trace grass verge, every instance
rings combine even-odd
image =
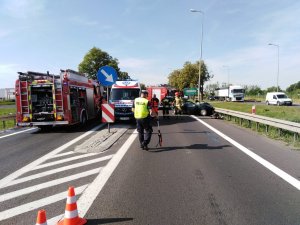
[[[262,124],[258,124],[255,122],[248,121],[233,117],[226,116],[223,118],[243,127],[248,128],[261,134],[273,139],[282,141],[286,143],[287,145],[292,147],[298,150],[300,149],[300,141],[299,134],[296,135],[292,132],[269,126]],[[276,106],[256,105],[256,114],[258,115],[265,116],[278,119],[291,121],[300,123],[300,107]],[[244,103],[228,102],[210,102],[214,107],[232,110],[251,113],[251,109],[253,104]]]
[[[16,109],[14,108],[0,108],[0,130],[8,129],[11,128],[15,127],[15,119],[5,119],[2,117],[12,116],[10,115],[15,115],[16,111]]]

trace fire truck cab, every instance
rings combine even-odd
[[[100,86],[98,82],[88,79],[84,75],[72,70],[69,69],[61,71],[60,75],[56,75],[47,73],[30,72],[24,73],[19,71],[19,78],[16,82],[15,87],[17,112],[16,117],[18,127],[19,126],[37,126],[43,128],[51,126],[80,124],[85,125],[88,120],[96,117],[99,110],[98,106],[101,93]]]

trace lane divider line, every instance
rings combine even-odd
[[[22,133],[36,129],[38,128],[30,128],[28,129],[16,132],[2,136],[0,136],[0,139],[11,136]]]
[[[204,125],[232,144],[247,155],[262,165],[281,178],[297,189],[300,190],[300,181],[290,175],[274,165],[261,157],[248,149],[242,145],[232,139],[213,127],[195,116],[190,116],[193,118],[197,120]]]

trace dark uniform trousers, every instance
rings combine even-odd
[[[139,140],[142,145],[144,145],[144,146],[149,144],[151,140],[152,131],[151,120],[149,116],[148,117],[141,119],[136,119],[137,125],[137,130],[139,134]],[[145,129],[145,133],[144,131]]]

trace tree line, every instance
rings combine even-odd
[[[207,84],[204,89],[205,82],[206,82],[213,78],[213,74],[209,73],[207,66],[203,60],[193,63],[189,61],[184,63],[182,68],[176,69],[171,72],[168,76],[168,85],[169,85],[181,91],[185,88],[199,88],[199,70],[201,67],[200,74],[200,89],[201,101],[205,95],[211,95],[215,89],[226,86],[228,85],[225,83],[220,84],[217,82],[213,84]],[[97,79],[97,73],[99,69],[103,66],[111,66],[117,71],[119,80],[131,79],[128,73],[123,71],[118,67],[119,63],[118,59],[111,56],[106,52],[96,47],[94,47],[87,52],[82,61],[78,66],[78,71],[84,74],[91,79]],[[255,85],[244,85],[245,90],[245,94],[249,96],[262,96],[269,92],[277,91],[277,87],[273,86],[263,90],[259,86]],[[296,96],[300,95],[300,81],[296,83],[289,86],[285,91],[291,95]],[[279,86],[279,91],[284,91],[280,88]]]

